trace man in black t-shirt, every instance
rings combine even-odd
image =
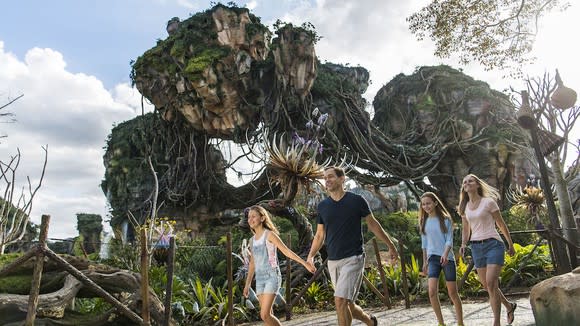
[[[397,259],[398,253],[392,241],[373,215],[366,200],[358,195],[344,190],[345,175],[343,169],[336,167],[325,168],[324,175],[325,185],[329,196],[318,205],[317,228],[307,260],[310,264],[314,264],[314,257],[324,243],[327,247],[328,257],[328,267],[335,291],[334,296],[339,326],[351,326],[353,318],[360,320],[370,326],[377,325],[377,318],[366,313],[355,303],[362,280],[364,268],[364,251],[363,246],[362,223],[363,218],[366,220],[368,227],[378,238],[387,244],[392,259]]]

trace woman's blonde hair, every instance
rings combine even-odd
[[[444,206],[441,201],[435,193],[431,192],[426,192],[421,196],[421,200],[427,197],[431,199],[436,204],[435,207],[436,214],[439,220],[440,227],[442,232],[445,233],[447,232],[447,227],[445,224],[445,220],[448,219],[451,221],[451,215]],[[420,232],[425,235],[425,226],[428,216],[427,212],[423,209],[422,204],[419,204],[419,215]]]
[[[467,178],[472,178],[479,184],[478,193],[482,197],[486,197],[491,198],[498,202],[499,198],[499,194],[498,190],[484,181],[480,179],[480,178],[473,174],[469,174],[464,177],[463,181]],[[463,182],[462,182],[459,199],[458,211],[461,216],[465,215],[465,210],[468,200],[469,202],[469,197],[467,193],[463,188]]]
[[[258,205],[254,205],[249,208],[248,213],[248,217],[250,212],[250,211],[254,211],[258,213],[261,217],[264,217],[264,220],[262,222],[263,227],[279,235],[279,232],[277,228],[274,224],[271,217],[270,213],[264,208],[263,207]],[[256,232],[252,229],[251,229],[254,234]]]

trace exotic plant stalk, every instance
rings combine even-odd
[[[330,158],[319,164],[317,158],[321,153],[321,145],[316,141],[304,141],[299,136],[295,136],[289,141],[286,133],[272,135],[271,141],[267,142],[265,148],[269,156],[268,165],[274,172],[273,178],[275,183],[279,183],[284,191],[284,201],[289,204],[294,198],[301,187],[310,191],[310,184],[323,177],[323,171],[325,167],[329,166],[331,162]],[[264,139],[270,139],[266,131],[264,135]]]

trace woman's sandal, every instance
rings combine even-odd
[[[377,316],[375,316],[371,314],[370,317],[371,321],[372,321],[374,326],[378,326],[378,321],[376,317]]]
[[[513,322],[515,317],[514,313],[517,307],[517,303],[516,302],[512,302],[511,304],[511,308],[507,313],[507,319],[508,325],[511,325]]]

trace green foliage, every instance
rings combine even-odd
[[[505,264],[500,275],[501,281],[501,286],[507,285],[516,275],[516,271],[520,270],[520,275],[512,286],[531,286],[545,279],[550,277],[554,269],[549,251],[548,245],[539,245],[532,254],[533,245],[521,246],[516,243],[514,246],[516,252],[514,256],[506,255]]]
[[[396,295],[403,295],[402,270],[401,265],[399,264],[394,266],[386,266],[384,268],[389,289],[389,293]],[[411,264],[406,264],[405,266],[407,274],[407,280],[408,284],[409,294],[418,294],[421,288],[419,277],[420,271],[420,265],[413,255],[410,260]]]
[[[385,274],[390,296],[403,296],[403,276],[401,264],[391,266],[383,265],[383,269]],[[421,266],[416,258],[412,255],[405,265],[407,276],[407,283],[410,296],[411,295],[417,295],[421,293],[422,289],[421,280],[420,281]],[[366,270],[365,275],[374,286],[382,292],[383,287],[379,272],[375,266],[373,266]],[[364,291],[363,296],[366,300],[373,299],[374,295],[365,283],[362,288]]]
[[[226,6],[222,4],[217,4],[210,9],[198,13],[179,23],[179,27],[174,34],[163,40],[158,40],[157,45],[146,52],[135,61],[131,63],[132,69],[130,76],[133,84],[140,78],[147,78],[151,70],[159,72],[167,72],[174,82],[178,82],[178,73],[185,72],[185,76],[194,80],[201,79],[200,73],[209,65],[229,54],[230,49],[220,45],[217,39],[217,34],[212,15],[218,8],[224,8],[232,11],[239,15],[243,13],[248,13],[251,22],[246,25],[246,33],[249,39],[259,33],[269,34],[268,29],[260,23],[260,19],[249,12],[247,8],[240,8],[236,6]]]
[[[85,256],[85,253],[83,243],[85,239],[83,235],[82,234],[80,235],[74,239],[73,245],[72,252],[74,256],[83,257]]]
[[[517,231],[530,230],[534,230],[535,227],[529,218],[529,212],[524,209],[520,209],[512,207],[513,208],[502,212],[502,215],[510,232]],[[540,237],[537,233],[524,233],[520,234],[512,234],[511,237],[513,242],[524,246],[536,243]]]
[[[478,277],[473,270],[467,277],[463,287],[461,288],[461,294],[470,295],[476,294],[483,289],[479,281]],[[469,264],[463,260],[463,257],[459,256],[456,261],[456,265],[457,279],[460,280],[467,270]]]
[[[132,245],[123,245],[120,240],[116,239],[112,239],[109,243],[109,249],[108,258],[102,260],[102,263],[124,269],[136,272],[140,270],[140,247],[138,244]]]
[[[566,8],[568,2],[556,0],[549,1],[537,0],[529,0],[524,2],[491,0],[493,1],[442,0],[444,1],[432,1],[420,10],[407,18],[411,32],[415,34],[420,41],[428,37],[436,43],[435,55],[441,57],[448,57],[452,54],[458,54],[464,64],[475,60],[488,69],[513,68],[515,72],[521,73],[521,69],[526,63],[531,61],[530,53],[537,31],[538,21],[545,13],[558,8]]]
[[[140,198],[141,192],[151,193],[148,190],[153,188],[153,180],[150,169],[147,164],[146,158],[152,148],[153,154],[166,153],[166,148],[159,148],[163,146],[155,139],[167,129],[167,125],[155,113],[148,113],[118,125],[114,127],[106,142],[106,153],[104,157],[105,167],[105,177],[101,184],[101,188],[108,197],[112,215],[111,226],[115,228],[126,220],[127,212],[132,208],[131,204],[136,198]],[[153,155],[153,164],[158,174],[162,175],[167,171],[165,155]]]
[[[201,79],[201,75],[205,69],[219,59],[223,58],[229,54],[229,49],[224,47],[216,47],[212,48],[208,48],[204,49],[198,54],[194,56],[187,61],[187,65],[184,71],[184,75],[188,77],[191,80],[196,80]]]
[[[553,266],[549,252],[549,247],[546,245],[541,245],[531,254],[534,245],[520,246],[517,242],[514,246],[516,252],[514,256],[509,256],[506,252],[505,260],[505,264],[500,275],[500,287],[505,287],[515,276],[516,272],[519,268],[521,273],[519,279],[511,286],[531,286],[543,280],[552,276]],[[473,270],[468,276],[462,289],[461,293],[465,295],[476,295],[482,291],[482,287],[476,274]],[[468,265],[461,257],[457,258],[457,274],[458,280],[463,276],[467,269]]]
[[[102,298],[98,297],[93,298],[75,298],[75,311],[84,314],[97,316],[113,308],[113,306]]]
[[[97,214],[77,213],[77,229],[80,233],[85,234],[99,233],[103,230],[102,223],[102,219],[101,215]]]
[[[296,33],[303,33],[307,34],[314,45],[322,38],[317,32],[314,25],[310,22],[305,22],[299,27],[292,26],[293,24],[277,19],[273,26],[274,30],[276,34],[281,34],[281,31],[287,29],[293,30]]]
[[[333,301],[333,292],[326,286],[318,282],[313,282],[308,288],[305,293],[303,299],[304,297],[305,302],[310,308],[319,310],[324,309]]]
[[[100,251],[100,239],[101,233],[103,229],[102,222],[102,218],[99,214],[95,214],[77,213],[77,228],[80,235],[75,244],[76,245],[78,241],[83,241],[78,243],[80,247],[81,243],[83,247],[81,251],[88,254],[97,253]]]
[[[33,278],[29,275],[25,276],[17,275],[13,275],[7,276],[0,277],[0,293],[11,293],[25,295],[30,293],[30,285]]]
[[[149,270],[149,284],[160,300],[164,301],[166,297],[166,287],[168,279],[167,268],[164,264],[163,266],[152,266]],[[184,298],[184,293],[188,292],[189,290],[188,284],[178,277],[174,275],[173,277],[172,290],[172,302],[181,302]]]
[[[352,94],[358,96],[362,93],[359,85],[353,82],[355,80],[346,71],[346,67],[331,63],[324,63],[317,62],[317,76],[311,89],[311,92],[314,98],[322,98],[330,104],[339,108],[344,107],[344,103],[338,95],[340,93]],[[368,71],[361,67],[357,67],[356,70],[361,70],[359,75],[368,75]]]
[[[226,252],[224,246],[209,246],[205,244],[204,240],[194,240],[192,241],[184,241],[182,246],[178,246],[176,250],[176,275],[185,280],[191,278],[198,276],[204,281],[208,281],[213,278],[216,283],[223,283],[226,279],[226,268],[225,264],[226,256]]]
[[[196,279],[191,279],[189,284],[190,292],[184,293],[187,298],[182,303],[186,312],[190,315],[189,322],[195,324],[210,325],[216,322],[223,320],[227,317],[227,306],[229,301],[227,293],[227,283],[220,287],[214,287],[211,278],[205,285],[199,277],[194,278]],[[234,316],[237,321],[246,321],[250,320],[250,316],[248,310],[244,304],[245,300],[241,298],[241,292],[236,284],[232,293],[234,300]]]
[[[410,212],[394,212],[387,215],[379,213],[375,215],[375,216],[386,232],[390,234],[395,240],[403,242],[404,254],[407,260],[411,258],[411,256],[420,257],[422,256],[421,242],[420,235],[418,231],[418,225],[417,212],[412,211]],[[367,231],[364,236],[365,240],[369,239],[373,236],[372,233]],[[383,243],[379,241],[379,245]]]

